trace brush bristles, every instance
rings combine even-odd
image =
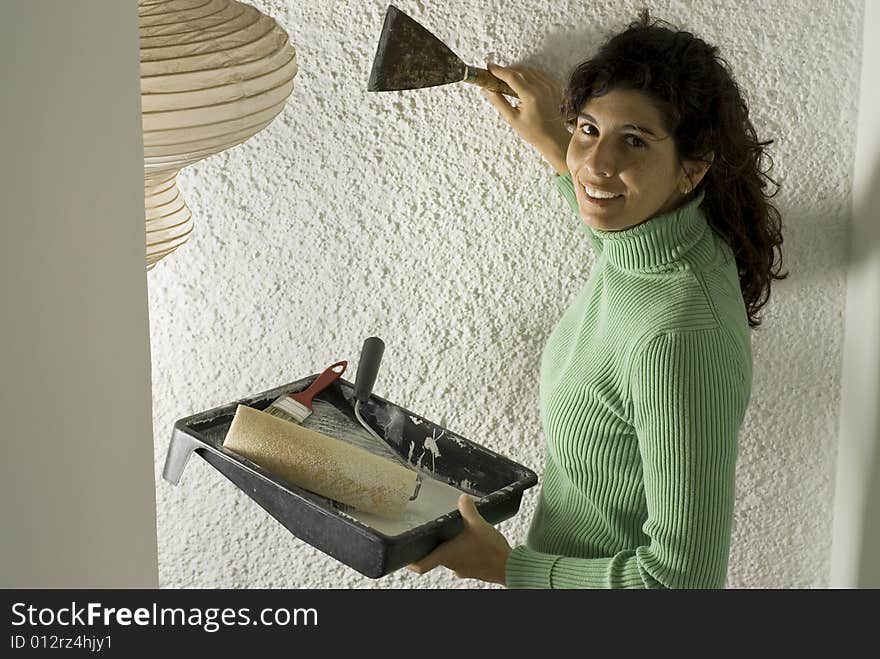
[[[285,395],[272,403],[265,411],[269,414],[273,416],[297,423],[301,423],[304,420],[312,413],[311,409],[300,403],[289,396]]]

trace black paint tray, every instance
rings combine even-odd
[[[379,578],[424,557],[438,545],[458,534],[464,526],[460,513],[455,510],[396,535],[385,534],[353,518],[336,502],[288,483],[256,464],[223,447],[223,441],[240,403],[262,411],[282,394],[302,391],[319,376],[314,375],[293,383],[179,420],[175,423],[162,477],[176,486],[192,453],[198,454],[286,527],[295,536],[370,578]],[[537,476],[533,471],[379,397],[372,396],[361,408],[362,416],[402,457],[414,465],[413,456],[424,456],[427,442],[434,442],[440,454],[432,458],[433,477],[477,497],[475,504],[482,516],[493,525],[518,513],[523,492],[537,483]],[[340,378],[314,400],[330,404],[347,418],[353,428],[361,428],[353,412],[354,388],[350,382]]]

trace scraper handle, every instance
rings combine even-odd
[[[477,85],[491,91],[498,92],[518,99],[518,95],[506,83],[489,72],[488,70],[472,66],[468,66],[464,82],[466,82]]]
[[[370,396],[375,382],[385,347],[384,343],[379,337],[369,337],[364,341],[358,365],[354,387],[355,398],[362,403],[366,403]]]

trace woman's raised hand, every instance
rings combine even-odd
[[[494,75],[508,84],[518,95],[519,103],[513,106],[503,94],[482,89],[482,94],[521,138],[531,145],[561,174],[567,173],[566,154],[570,136],[559,108],[562,100],[562,87],[558,80],[549,73],[541,69],[519,65],[505,67],[488,63],[487,68]]]

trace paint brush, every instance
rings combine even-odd
[[[320,375],[302,392],[284,394],[274,401],[265,411],[274,416],[289,421],[300,424],[312,414],[313,397],[322,392],[340,377],[344,373],[348,362],[343,360],[331,365]]]

